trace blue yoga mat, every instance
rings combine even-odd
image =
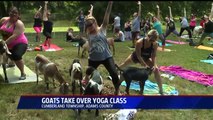
[[[203,62],[213,64],[213,60],[200,60],[200,62]]]
[[[154,95],[159,94],[159,89],[157,83],[154,83],[149,80],[148,79],[145,83],[144,92],[145,95]],[[175,87],[164,84],[163,85],[163,91],[165,95],[178,95],[178,92]],[[132,81],[130,85],[130,89],[138,91],[140,91],[140,86],[138,81]],[[124,80],[121,84],[121,85],[126,86],[126,82]]]
[[[172,44],[170,44],[166,43],[165,46],[172,46]],[[158,42],[159,46],[162,46],[162,42]]]

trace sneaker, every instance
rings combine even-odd
[[[25,80],[26,78],[26,74],[22,74],[20,78],[19,76],[19,80]]]

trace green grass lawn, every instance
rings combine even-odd
[[[30,94],[45,94],[45,86],[44,81],[39,82],[39,84],[33,83],[11,84],[7,84],[3,83],[3,79],[1,79],[0,90],[1,97],[0,102],[0,120],[62,120],[74,120],[74,114],[73,110],[17,110],[17,106],[21,95]],[[48,57],[49,59],[57,64],[60,72],[62,74],[66,81],[70,82],[70,77],[68,71],[71,63],[74,58],[79,58],[85,72],[85,70],[88,64],[87,58],[80,58],[77,54],[77,48],[72,45],[73,43],[65,42],[65,32],[68,27],[56,27],[53,37],[53,43],[65,49],[64,50],[55,52],[51,52],[31,51],[26,53],[23,58],[26,64],[30,69],[34,71],[34,59],[37,54],[42,54]],[[182,66],[187,69],[204,72],[208,74],[213,74],[213,68],[211,64],[201,63],[200,60],[205,58],[213,51],[200,50],[195,48],[188,45],[174,45],[170,47],[165,47],[176,51],[168,52],[157,52],[157,65],[162,66],[177,65]],[[160,110],[138,110],[135,120],[180,120],[211,120],[213,116],[212,110],[181,110],[183,109],[175,110],[162,109]],[[175,87],[178,91],[180,95],[212,95],[213,91],[212,87],[206,87],[202,85],[177,77],[172,81],[168,80],[167,78],[163,78],[163,84],[167,84]],[[116,48],[116,52],[114,58],[115,62],[118,64],[122,63],[124,60],[132,51],[129,50],[127,46],[131,46],[131,41],[127,41],[123,42],[115,43]],[[89,119],[101,120],[104,113],[114,113],[119,110],[100,110],[100,116],[95,118],[94,115],[95,113],[93,109],[91,113],[89,113],[85,110],[82,114],[82,120]],[[29,41],[30,47],[33,48],[41,44],[35,42],[35,35],[32,28],[26,28],[26,35]],[[106,79],[108,74],[105,68],[101,65],[98,69],[101,73],[104,79],[104,85],[113,87],[112,82]],[[52,84],[50,84],[51,94],[59,94],[58,89],[53,89]],[[140,94],[136,91],[130,91],[130,93],[135,95]],[[151,75],[150,80],[156,82],[154,79],[154,75]],[[177,40],[171,35],[167,39]],[[124,91],[125,87],[122,86],[120,91]],[[212,46],[207,44],[207,40],[203,43],[208,46]],[[108,36],[112,36],[111,32],[108,32]],[[44,41],[44,37],[43,34],[41,40]],[[138,66],[137,64],[132,66]]]
[[[66,32],[68,28],[71,28],[69,27],[73,28],[74,32],[78,32],[79,30],[79,28],[75,26],[72,26],[68,27],[55,27],[53,28],[53,32]],[[25,33],[35,33],[34,29],[32,28],[25,28]]]

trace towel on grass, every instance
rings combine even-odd
[[[144,90],[144,95],[155,95],[159,94],[159,89],[157,83],[154,83],[149,80],[148,79],[145,83]],[[178,95],[178,92],[175,87],[167,85],[168,84],[163,84],[162,87],[163,87],[163,91],[165,95]],[[140,91],[140,86],[138,81],[132,81],[130,85],[130,89],[137,90],[135,91]],[[124,80],[121,84],[121,85],[126,86],[126,82]]]
[[[200,62],[209,63],[209,64],[213,64],[213,59],[211,60],[200,60]]]
[[[205,50],[213,51],[213,47],[204,46],[202,45],[198,45],[200,46],[196,46],[195,48]]]
[[[165,46],[172,46],[172,44],[170,44],[166,43]],[[161,46],[162,46],[162,42],[158,42],[158,45]]]
[[[169,66],[162,66],[159,68],[160,70],[161,71],[169,74],[176,75],[184,79],[191,81],[207,86],[212,86],[213,84],[213,74],[207,74],[197,71],[189,70],[182,67],[180,66],[173,65]]]
[[[41,44],[44,51],[59,51],[64,49],[62,48],[61,48],[58,46],[54,44],[51,44],[49,49],[49,47],[44,45],[45,44]]]
[[[182,42],[171,40],[166,40],[166,42],[174,44],[188,44],[188,42]]]

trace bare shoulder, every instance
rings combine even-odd
[[[4,17],[2,18],[1,18],[0,22],[4,22],[6,20],[10,18],[8,17]]]
[[[158,44],[157,42],[153,42],[153,48],[156,48],[157,50]]]
[[[24,23],[20,20],[17,20],[16,25],[19,26],[24,27]]]
[[[141,38],[137,40],[136,45],[137,46],[141,46],[144,41],[144,40],[145,39]]]
[[[137,40],[137,43],[143,43],[143,42],[145,39],[146,38],[141,38]]]

